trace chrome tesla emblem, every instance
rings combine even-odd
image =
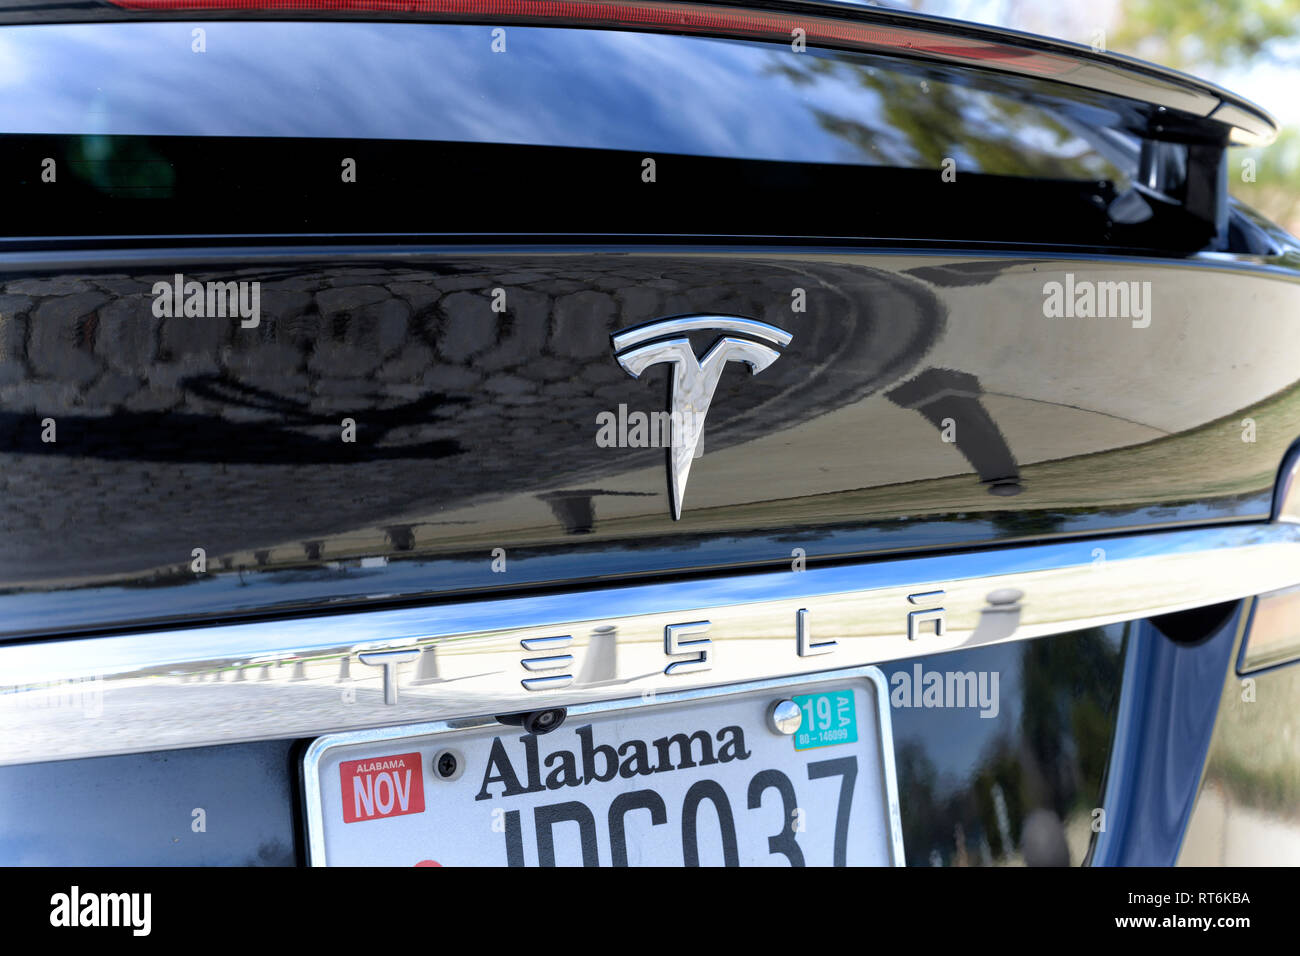
[[[667,451],[671,502],[674,519],[680,519],[688,476],[699,446],[705,420],[724,366],[729,361],[744,362],[756,374],[771,365],[780,355],[778,349],[763,343],[768,341],[783,349],[792,339],[792,335],[778,328],[755,320],[731,316],[692,315],[659,320],[616,333],[612,339],[617,362],[637,379],[651,365],[668,362],[673,364],[669,404],[672,438]],[[714,330],[723,333],[709,348],[702,360],[697,357],[685,333]]]

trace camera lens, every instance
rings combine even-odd
[[[529,713],[524,719],[523,726],[526,732],[537,735],[542,735],[557,729],[563,722],[567,713],[565,709],[560,708]]]

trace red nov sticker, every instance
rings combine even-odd
[[[344,823],[349,823],[423,812],[425,808],[420,754],[416,752],[383,757],[341,762],[340,767]]]

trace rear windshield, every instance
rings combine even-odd
[[[788,44],[584,29],[372,22],[221,21],[69,24],[0,27],[0,180],[9,184],[0,240],[12,245],[52,238],[351,236],[571,239],[575,237],[727,237],[897,244],[1026,245],[1136,252],[1202,249],[1215,230],[1172,204],[1132,203],[1131,184],[1141,148],[1125,106],[1049,82],[879,55],[792,49]]]
[[[395,139],[626,150],[711,157],[936,169],[949,157],[961,171],[1036,177],[1116,180],[1121,169],[1067,117],[1004,91],[976,87],[958,72],[865,55],[805,51],[795,56],[785,45],[597,30],[511,27],[495,37],[487,26],[337,22],[171,22],[9,27],[0,32],[0,132],[39,134]]]

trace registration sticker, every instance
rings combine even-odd
[[[418,751],[371,759],[347,761],[340,764],[343,822],[350,823],[424,812],[424,787],[421,769],[421,755]]]
[[[792,698],[802,712],[802,723],[794,738],[795,751],[799,751],[838,744],[853,743],[858,740],[856,715],[852,688],[834,691],[796,696]]]

